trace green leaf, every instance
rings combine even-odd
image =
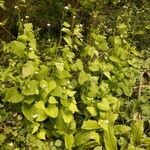
[[[67,88],[66,93],[69,97],[73,97],[76,92],[77,91],[72,91],[68,89]]]
[[[54,90],[56,86],[56,82],[53,80],[51,80],[48,84],[48,90],[49,92],[53,90],[53,88]]]
[[[72,112],[68,111],[64,112],[63,113],[63,118],[64,122],[69,124],[73,118],[73,116]]]
[[[94,72],[97,71],[101,70],[100,69],[99,64],[100,66],[100,63],[98,59],[96,59],[90,64],[89,69]]]
[[[113,104],[118,102],[118,98],[111,96],[113,95],[110,95],[106,96],[107,101],[108,99],[109,104]]]
[[[92,37],[98,42],[101,43],[105,42],[106,37],[102,35],[98,34],[92,33]]]
[[[104,43],[100,43],[98,46],[101,50],[106,51],[107,51],[109,47],[108,46],[107,42],[102,42]]]
[[[21,102],[24,98],[24,96],[20,93],[19,92],[16,87],[11,87],[13,88],[9,88],[6,93],[5,96],[5,100],[12,103],[16,103]]]
[[[44,65],[40,65],[40,67],[38,75],[38,79],[41,80],[43,79],[49,75],[49,70],[48,66]]]
[[[56,88],[55,89],[51,91],[51,95],[54,96],[62,97],[63,89],[62,90],[61,86],[56,86]]]
[[[0,145],[5,141],[6,137],[6,135],[2,134],[0,134]]]
[[[99,125],[102,129],[107,131],[108,133],[108,125],[109,121],[107,120],[105,120],[99,119],[98,122]]]
[[[32,95],[30,96],[26,96],[24,99],[24,103],[26,103],[30,105],[31,104],[37,99],[36,95]]]
[[[110,123],[115,123],[116,119],[118,118],[118,114],[114,114],[112,111],[108,113],[107,119],[108,119]],[[105,117],[105,119],[106,119],[106,118]]]
[[[30,80],[32,81],[26,83],[26,86],[24,86],[22,92],[23,94],[28,96],[29,95],[36,95],[34,94],[38,95],[39,94],[38,85],[38,81],[34,80]]]
[[[99,139],[99,134],[94,131],[82,131],[78,132],[75,136],[75,145],[79,146],[86,143],[90,140],[93,140],[96,141],[99,145],[100,141],[99,143],[100,137]]]
[[[91,116],[95,117],[93,116],[97,116],[97,112],[95,107],[91,106],[92,107],[89,106],[86,108],[91,115]]]
[[[20,57],[24,57],[25,52],[24,51],[26,47],[27,46],[23,43],[18,41],[13,41],[9,44],[11,51],[11,52]]]
[[[83,124],[81,128],[87,130],[91,130],[100,129],[101,128],[97,121],[93,120],[86,120],[88,121],[83,121]]]
[[[132,124],[131,131],[131,138],[130,139],[132,144],[136,146],[141,144],[141,142],[143,135],[144,128],[143,125],[143,120],[136,120],[136,122]]]
[[[32,109],[32,105],[29,105],[25,103],[23,103],[22,107],[22,111],[24,115],[29,121],[33,122],[34,118],[33,115],[36,115],[36,112]]]
[[[125,95],[130,97],[132,95],[132,91],[131,87],[127,86],[125,86],[125,85],[121,87]]]
[[[69,46],[72,47],[72,40],[70,36],[65,36],[64,39]]]
[[[27,38],[30,43],[29,44],[33,49],[34,51],[36,48],[36,41],[33,30],[33,25],[30,23],[25,23],[24,26],[24,33],[27,37]]]
[[[49,104],[47,108],[46,107],[46,111],[47,115],[53,118],[56,118],[58,115],[58,106],[57,108],[56,104]]]
[[[66,21],[65,23],[64,21],[63,26],[68,27],[70,27],[70,23],[69,25]]]
[[[55,65],[58,70],[58,71],[62,72],[64,69],[64,63],[55,63]]]
[[[37,59],[39,57],[34,53],[36,52],[32,51],[31,52],[30,51],[28,55],[30,59]]]
[[[4,26],[7,22],[8,19],[3,20],[5,21],[0,22],[0,26]],[[0,6],[1,8],[1,4]]]
[[[36,111],[37,117],[36,116],[36,121],[40,121],[38,122],[44,121],[47,117],[45,106],[44,102],[41,100],[39,101],[34,104],[32,109],[35,111]],[[33,116],[32,115],[32,117],[33,117]]]
[[[123,125],[115,125],[114,127],[114,131],[115,135],[128,134],[131,129],[129,126]]]
[[[57,104],[58,103],[56,99],[54,98],[56,97],[51,96],[48,101],[50,104]]]
[[[19,41],[24,43],[27,42],[28,39],[26,35],[24,34],[20,35],[19,35],[17,39]]]
[[[70,31],[68,28],[63,27],[61,31],[62,31],[68,34],[68,35],[72,35],[71,29]]]
[[[74,138],[72,134],[65,134],[64,138],[65,142],[65,146],[67,149],[71,149],[73,146],[74,142]]]
[[[4,2],[4,0],[0,0],[0,7],[5,10],[6,8],[4,5],[5,0]]]
[[[81,60],[82,59],[77,59],[76,62],[76,66],[77,66],[79,70],[83,70],[83,64]]]
[[[45,80],[41,80],[40,82],[40,86],[44,91],[47,87],[48,89],[48,82]]]
[[[108,80],[109,78],[111,81],[110,72],[104,72],[104,74],[107,78],[108,76]]]
[[[77,105],[75,103],[71,102],[68,106],[68,110],[69,110],[73,113],[78,112]]]
[[[117,150],[117,144],[116,139],[114,135],[113,127],[109,126],[108,127],[108,131],[106,130],[104,130],[104,141],[106,150]]]
[[[104,99],[103,97],[102,102],[97,103],[98,110],[99,109],[102,111],[110,111],[110,108],[108,100],[105,98]]]
[[[34,75],[37,71],[38,73],[38,63],[32,61],[28,61],[23,67],[22,69],[22,73],[23,77],[27,77],[31,75]]]
[[[45,140],[46,138],[46,130],[43,129],[41,130],[40,131],[37,135],[38,138],[42,140]]]
[[[40,124],[36,122],[35,121],[32,125],[33,130],[32,128],[32,134],[33,134],[38,131]]]
[[[66,122],[65,124],[63,117],[64,112],[62,111],[64,111],[62,107],[60,107],[57,118],[56,119],[56,129],[59,131],[63,132],[68,131],[68,126],[66,126]]]
[[[87,74],[83,71],[82,70],[79,74],[79,79],[78,77],[79,84],[83,85],[84,83],[85,82],[89,80],[90,78],[88,74]]]
[[[44,90],[46,94],[49,94],[54,88],[55,90],[56,85],[56,82],[54,80],[48,81],[50,80],[41,80],[40,83],[40,87]]]
[[[94,150],[102,150],[102,146],[98,146],[93,149]]]
[[[46,115],[44,103],[43,101],[38,101],[40,102],[36,102],[35,104],[31,105],[29,105],[25,103],[23,103],[22,107],[22,111],[24,115],[29,121],[33,122],[35,120],[40,122],[45,120],[47,117],[47,113]]]

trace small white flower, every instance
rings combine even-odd
[[[69,7],[67,6],[65,6],[64,9],[69,10]]]
[[[34,49],[31,47],[28,49],[31,51]]]
[[[70,84],[70,81],[68,79],[67,84]]]
[[[24,19],[21,19],[21,21],[24,21]]]
[[[20,115],[18,115],[17,119],[20,120],[22,120],[24,118]]]
[[[45,84],[41,87],[46,88],[46,85]]]
[[[80,25],[81,29],[83,26],[81,23]]]
[[[48,23],[47,26],[50,27],[50,23]]]
[[[38,71],[33,72],[36,74],[38,74]]]
[[[15,9],[18,9],[18,6],[14,6]]]
[[[77,16],[73,16],[74,20],[76,17]]]
[[[13,143],[11,141],[8,145],[11,147],[13,147]]]
[[[50,40],[52,39],[48,39],[48,42],[52,41]]]
[[[97,46],[99,44],[96,40],[95,43]]]
[[[70,85],[67,87],[71,89],[73,87]]]
[[[29,16],[25,16],[26,19],[29,19]]]

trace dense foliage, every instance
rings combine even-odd
[[[150,0],[78,0],[74,1],[68,0],[45,0],[41,1],[35,0],[0,0],[0,32],[1,36],[0,47],[0,130],[0,150],[60,150],[64,149],[83,150],[126,150],[148,150],[150,146],[150,59]]]

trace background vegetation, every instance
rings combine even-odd
[[[118,150],[148,150],[150,146],[150,55],[150,0],[41,0],[0,0],[0,86],[0,150],[60,150],[64,149],[83,150]]]

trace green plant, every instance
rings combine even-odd
[[[102,6],[99,11],[98,4],[107,5],[107,3],[104,4],[100,1],[80,1],[80,11],[87,9],[90,16],[87,35],[84,33],[85,25],[78,17],[78,9],[68,5],[65,13],[70,13],[70,17],[64,15],[61,25],[60,37],[57,39],[55,44],[41,41],[37,41],[32,23],[24,23],[16,40],[9,43],[1,42],[0,54],[3,56],[0,59],[0,98],[1,96],[0,104],[1,108],[0,113],[0,120],[3,124],[0,128],[2,132],[0,135],[0,144],[3,149],[47,149],[93,149],[120,150],[148,149],[150,145],[149,130],[149,87],[148,83],[149,77],[149,61],[148,57],[145,64],[144,56],[143,52],[137,50],[132,36],[136,33],[131,33],[132,26],[131,13],[133,10],[126,6],[124,10],[119,10],[119,15],[115,14],[115,23],[111,26],[107,26],[108,21],[106,16],[98,15],[103,8]],[[121,1],[111,1],[112,7],[117,7]],[[7,138],[12,134],[12,139]],[[7,120],[11,120],[9,126]],[[18,112],[15,116],[13,112]],[[104,22],[100,23],[101,19]],[[14,126],[17,131],[14,131]]]

